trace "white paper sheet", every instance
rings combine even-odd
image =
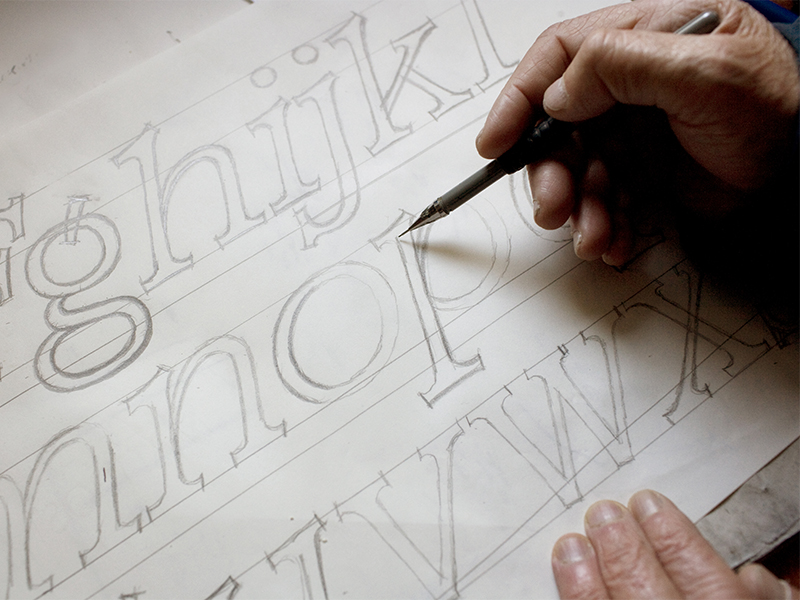
[[[99,2],[95,0],[63,0],[55,1],[3,0],[0,4],[0,131],[7,132],[67,103],[151,57],[184,42],[197,32],[217,23],[225,17],[248,6],[244,0],[115,0],[111,2]]]
[[[0,140],[0,175],[6,200],[0,213],[0,508],[0,596],[72,598],[354,598],[552,597],[549,551],[558,535],[581,528],[582,511],[597,497],[625,500],[636,489],[649,486],[669,495],[696,520],[798,435],[797,350],[783,344],[754,310],[731,299],[693,269],[674,244],[657,236],[625,272],[576,260],[566,232],[536,229],[522,175],[500,183],[448,218],[406,240],[395,237],[432,198],[483,164],[472,143],[492,101],[517,59],[547,24],[601,6],[603,2],[356,1],[259,4],[170,52]]]

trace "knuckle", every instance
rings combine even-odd
[[[647,532],[648,538],[659,557],[664,562],[670,562],[681,557],[694,547],[697,534],[689,527],[677,522],[668,515],[655,514],[649,519]]]
[[[648,560],[648,552],[641,540],[634,543],[627,539],[623,540],[619,539],[616,543],[604,545],[600,560],[604,580],[608,588],[625,589],[647,579],[646,565]]]
[[[595,59],[607,53],[615,35],[614,30],[604,29],[595,29],[587,36],[583,43],[582,48],[583,52],[588,56]]]
[[[720,42],[716,51],[710,54],[699,67],[699,75],[717,90],[721,90],[739,101],[746,99],[768,107],[781,109],[787,104],[790,110],[797,109],[797,72],[791,56],[783,51],[783,40],[776,40],[774,44],[755,43],[750,37],[732,36]]]

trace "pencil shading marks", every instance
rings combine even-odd
[[[231,336],[223,336],[208,341],[174,369],[161,368],[148,383],[124,400],[130,415],[143,408],[151,414],[153,435],[157,442],[161,473],[161,489],[143,509],[151,522],[195,488],[203,489],[208,481],[237,466],[245,458],[247,449],[260,448],[278,435],[286,435],[285,421],[273,427],[266,422],[258,385],[252,353],[244,340]]]
[[[86,568],[98,555],[127,538],[130,534],[141,529],[141,514],[127,522],[121,522],[119,516],[113,448],[105,431],[98,425],[86,423],[63,431],[53,438],[39,454],[27,481],[24,498],[25,506],[25,547],[27,582],[30,589],[42,588],[51,589],[56,580],[74,571],[74,567],[63,559],[71,554],[80,560],[80,568]],[[53,552],[53,544],[59,539],[71,545],[59,545],[59,553]],[[110,480],[103,481],[103,469],[111,474]],[[63,469],[65,460],[71,469]]]
[[[511,73],[518,61],[504,63],[498,53],[489,31],[487,25],[476,0],[462,0],[462,5],[469,21],[471,30],[479,51],[483,65],[485,77],[477,83],[479,88],[484,91],[508,77]]]
[[[491,204],[484,204],[480,212],[471,206],[464,206],[461,211],[420,230],[415,241],[420,268],[430,293],[430,299],[437,310],[459,310],[474,306],[491,293],[499,283],[509,266],[511,251],[511,242],[505,223]],[[452,240],[456,230],[460,239],[469,240],[468,246],[447,247],[447,240]],[[453,263],[470,261],[467,269],[453,268]],[[466,276],[458,277],[459,271],[467,271]]]
[[[229,576],[219,587],[206,598],[206,600],[216,600],[220,599],[229,600],[233,600],[241,589],[241,585],[236,579],[231,576]]]
[[[336,77],[329,72],[307,90],[294,98],[294,102],[299,108],[309,103],[314,105],[319,113],[324,144],[320,144],[318,137],[314,142],[313,147],[327,150],[327,157],[333,170],[332,182],[322,186],[320,191],[334,187],[334,192],[322,198],[312,195],[305,198],[302,206],[294,210],[302,229],[306,248],[316,247],[320,237],[338,230],[349,222],[355,215],[360,204],[360,187],[352,154],[346,139],[342,122],[335,96]],[[307,148],[308,153],[317,154],[312,148]]]
[[[508,177],[509,187],[512,199],[516,210],[522,220],[528,228],[537,236],[543,239],[559,243],[573,240],[569,225],[566,224],[559,228],[554,230],[545,230],[536,224],[534,218],[534,208],[532,195],[528,181],[527,170],[524,169]]]
[[[52,332],[42,343],[36,351],[35,369],[38,380],[51,391],[66,392],[82,389],[108,379],[134,362],[146,348],[152,335],[152,321],[149,311],[141,301],[131,296],[122,296],[92,303],[72,310],[67,305],[75,295],[105,281],[116,267],[121,257],[121,243],[118,230],[110,219],[96,214],[82,215],[82,202],[77,217],[69,218],[45,232],[29,250],[24,269],[29,285],[37,294],[50,300],[45,311],[45,319]]]
[[[480,353],[467,360],[456,360],[441,325],[438,314],[431,299],[428,284],[422,268],[418,237],[412,236],[414,244],[403,243],[395,236],[401,222],[409,223],[414,217],[403,211],[396,221],[385,231],[370,241],[380,252],[386,244],[398,249],[403,266],[407,284],[412,292],[412,301],[421,325],[425,343],[431,362],[434,380],[430,388],[419,394],[430,407],[461,383],[484,368]]]
[[[25,528],[23,497],[13,480],[5,476],[0,476],[0,534],[5,534],[0,537],[0,551],[4,551],[0,558],[0,578],[0,595],[6,600],[17,597],[22,597],[23,593],[28,591],[27,582],[25,552]]]
[[[358,262],[343,262],[313,275],[291,295],[282,308],[275,325],[272,337],[274,365],[284,386],[298,398],[311,403],[326,403],[349,395],[367,385],[391,358],[399,331],[399,314],[395,293],[382,273],[373,267]]]
[[[199,166],[211,168],[218,181],[225,223],[210,225],[211,230],[215,228],[214,239],[221,249],[254,228],[267,221],[263,211],[253,216],[248,215],[233,154],[226,147],[216,144],[202,146],[187,153],[163,174],[160,168],[157,151],[158,129],[148,124],[138,136],[111,159],[118,168],[131,161],[137,165],[142,188],[146,220],[150,235],[150,246],[153,272],[140,282],[147,292],[193,265],[193,256],[191,252],[186,256],[178,258],[173,250],[175,243],[169,227],[169,212],[175,191],[182,185],[191,185],[190,173],[196,173]],[[200,226],[194,222],[193,227]]]

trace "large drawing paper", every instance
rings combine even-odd
[[[109,598],[470,598],[554,596],[548,553],[557,536],[579,528],[587,504],[604,496],[625,501],[634,490],[650,486],[674,498],[693,520],[703,515],[797,436],[797,350],[771,323],[695,269],[674,242],[656,232],[644,241],[641,254],[622,272],[574,257],[569,232],[537,229],[523,174],[497,184],[448,218],[398,241],[396,235],[437,195],[482,164],[472,142],[497,92],[531,42],[549,23],[601,6],[603,2],[487,2],[467,0],[353,2],[260,3],[0,140],[0,441],[0,597]]]
[[[186,41],[191,35],[212,25],[246,6],[244,0],[118,0],[112,2],[97,2],[93,0],[71,0],[67,2],[29,2],[25,0],[3,0],[0,4],[0,130],[6,132],[56,109],[151,57]]]

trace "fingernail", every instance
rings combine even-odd
[[[533,213],[534,219],[535,221],[540,211],[540,204],[539,202],[535,197],[532,202],[533,208]]]
[[[631,510],[637,520],[641,521],[653,514],[658,512],[664,507],[664,499],[662,495],[650,490],[644,490],[637,493],[631,498],[630,505]]]
[[[573,229],[572,235],[574,248],[575,253],[578,254],[579,252],[582,241],[582,233],[577,229]]]
[[[479,145],[483,132],[483,127],[478,133],[476,137],[475,144],[478,145]]]
[[[576,535],[568,535],[559,539],[554,546],[553,551],[553,556],[559,561],[564,564],[571,564],[581,562],[585,560],[591,556],[593,550],[588,540],[582,536]]]
[[[585,520],[588,527],[595,528],[617,521],[623,518],[625,514],[624,509],[619,503],[606,500],[597,502],[588,509],[585,516]]]
[[[753,592],[759,590],[754,596],[760,598],[771,598],[785,600],[792,600],[792,592],[790,584],[786,581],[778,578],[767,569],[758,563],[751,563],[739,569],[740,576],[744,576],[745,582],[745,586]]]
[[[553,112],[563,110],[567,105],[569,98],[562,78],[558,79],[548,87],[543,96],[543,106],[547,112]]]

